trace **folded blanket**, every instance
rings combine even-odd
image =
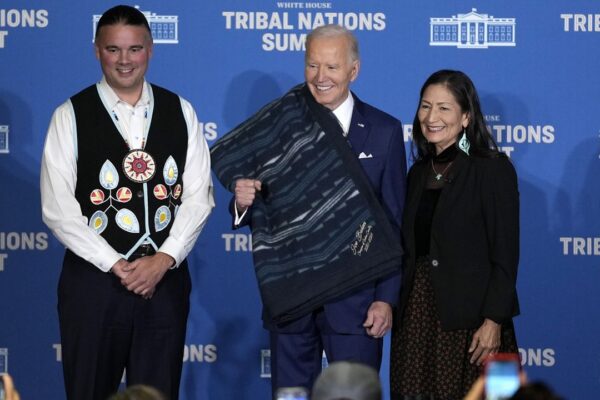
[[[252,206],[251,219],[252,241],[255,270],[266,315],[276,323],[290,321],[306,314],[328,302],[339,298],[367,283],[390,274],[400,268],[402,251],[399,239],[377,199],[359,162],[349,146],[333,113],[315,101],[306,85],[302,84],[295,87],[282,97],[267,105],[246,121],[218,140],[211,149],[212,167],[220,182],[232,192],[237,179],[246,178],[261,180],[263,186]]]

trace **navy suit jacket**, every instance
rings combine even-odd
[[[402,126],[399,120],[361,101],[353,94],[355,103],[348,135],[348,141],[362,166],[393,227],[397,230],[400,238],[400,228],[406,192],[406,160]],[[327,320],[335,332],[345,334],[366,334],[365,329],[362,325],[366,318],[369,306],[375,301],[384,301],[394,306],[398,303],[401,280],[400,264],[397,272],[386,278],[370,283],[350,294],[324,305]],[[276,325],[267,320],[264,321],[265,328],[282,333],[301,333],[310,328],[310,314],[294,321],[281,325]],[[249,222],[249,213],[247,213],[241,223],[233,228],[239,227]]]

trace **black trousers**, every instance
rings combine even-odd
[[[67,250],[58,286],[58,309],[62,347],[62,360],[67,400],[104,400],[118,389],[125,370],[127,385],[138,384],[150,385],[162,391],[172,400],[178,399],[191,284],[188,268],[185,260],[177,269],[169,270],[158,285],[152,298],[148,301],[129,291],[121,285],[119,278],[112,274],[104,272]]]

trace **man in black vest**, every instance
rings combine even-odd
[[[186,259],[214,206],[208,149],[192,106],[176,94],[146,82],[144,76],[153,51],[151,30],[145,17],[137,8],[118,6],[105,12],[98,22],[95,39],[95,50],[103,71],[102,80],[73,96],[55,111],[49,128],[42,161],[41,178],[43,220],[67,249],[58,288],[58,306],[65,385],[68,399],[105,399],[117,389],[125,370],[128,384],[147,384],[157,388],[173,399],[178,399],[187,318],[189,309],[190,279]]]

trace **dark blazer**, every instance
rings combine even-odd
[[[402,126],[399,120],[361,101],[353,94],[355,103],[347,140],[360,161],[376,195],[380,200],[394,228],[400,230],[406,192],[406,161]],[[365,334],[365,329],[362,325],[366,318],[367,310],[373,301],[383,301],[395,306],[399,298],[401,274],[399,265],[399,272],[389,277],[367,285],[342,299],[326,304],[324,308],[328,322],[337,333],[354,334]],[[310,327],[310,315],[307,316],[283,325],[276,325],[264,320],[265,328],[282,333],[301,333]],[[238,227],[250,222],[248,212]]]
[[[440,195],[432,222],[430,245],[431,277],[435,295],[435,301],[443,328],[447,330],[478,328],[486,317],[500,323],[509,320],[520,312],[516,291],[516,280],[519,255],[519,197],[515,170],[508,158],[503,155],[491,158],[469,156],[459,151]],[[400,310],[404,307],[411,289],[415,271],[415,218],[425,181],[431,167],[430,160],[417,162],[411,169],[408,178],[409,190],[402,228],[405,254],[403,287]]]

